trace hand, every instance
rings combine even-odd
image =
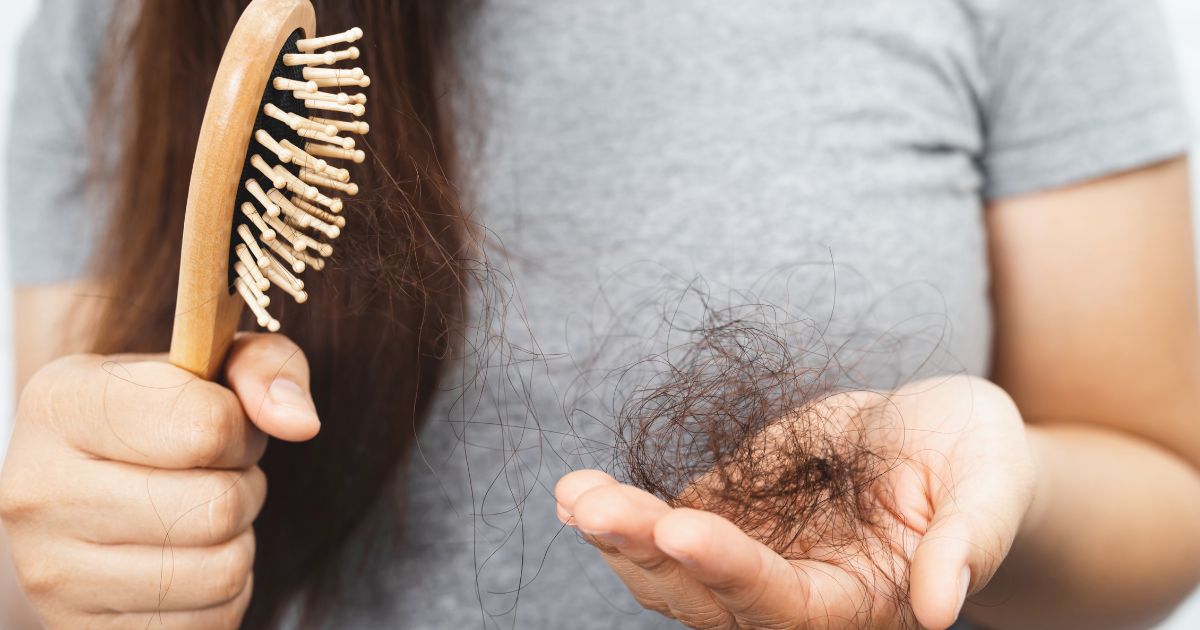
[[[231,390],[167,364],[162,356],[75,356],[55,361],[35,375],[21,396],[14,433],[0,482],[0,516],[9,534],[19,579],[34,607],[50,628],[111,627],[147,627],[150,622],[170,628],[237,628],[251,596],[255,540],[252,525],[265,499],[266,479],[258,463],[269,435],[288,440],[307,440],[320,428],[308,388],[308,364],[296,345],[280,335],[244,335],[235,342],[224,373]]]
[[[852,544],[839,537],[836,544],[801,532],[787,548],[772,549],[715,512],[722,510],[705,496],[711,494],[711,479],[698,480],[682,494],[684,504],[710,507],[708,511],[668,505],[660,499],[598,471],[576,471],[562,478],[556,488],[559,519],[576,528],[595,546],[641,605],[676,619],[693,628],[887,628],[920,626],[943,630],[955,621],[968,594],[984,587],[1009,551],[1036,487],[1032,457],[1018,410],[1002,390],[982,379],[955,377],[914,383],[888,395],[857,392],[834,396],[817,405],[826,431],[857,425],[873,451],[889,463],[860,494],[873,521],[848,524],[858,533]],[[768,443],[782,439],[800,418],[785,418],[759,436]]]

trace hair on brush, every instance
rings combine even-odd
[[[299,305],[279,289],[271,290],[269,310],[287,336],[302,348],[310,369],[310,386],[322,423],[321,437],[304,443],[274,443],[259,463],[271,481],[271,496],[256,521],[255,592],[244,627],[266,627],[294,603],[315,619],[363,586],[336,569],[355,557],[351,537],[376,526],[370,515],[393,481],[404,478],[403,465],[457,351],[467,316],[467,294],[477,255],[466,214],[453,183],[458,131],[446,109],[446,85],[454,83],[451,10],[458,0],[311,0],[317,22],[325,33],[345,32],[359,26],[369,30],[358,61],[342,61],[341,68],[361,67],[372,78],[364,117],[318,110],[305,117],[370,123],[370,136],[348,134],[364,152],[342,161],[361,188],[358,197],[326,192],[344,201],[347,224],[332,245],[336,249],[319,274],[303,273],[308,301]],[[90,340],[88,350],[99,354],[156,353],[172,343],[174,313],[230,300],[243,319],[223,330],[256,328],[256,317],[229,290],[229,255],[238,189],[268,80],[293,29],[279,28],[251,54],[264,56],[260,79],[240,79],[251,96],[245,134],[222,150],[230,152],[227,215],[209,220],[216,229],[209,260],[196,266],[218,270],[204,291],[187,292],[177,308],[185,214],[195,157],[211,89],[222,84],[217,72],[249,0],[116,0],[107,43],[98,67],[89,136],[91,192],[107,216],[88,268],[97,285],[80,299],[73,322]],[[323,92],[352,91],[351,78],[323,79]],[[217,363],[222,353],[206,340],[196,364]],[[385,545],[394,533],[381,531],[372,540]],[[370,147],[373,137],[386,138],[386,147]]]
[[[344,68],[342,63],[359,59],[358,47],[332,48],[359,40],[363,33],[358,27],[334,35],[315,37],[315,12],[309,0],[254,0],[242,14],[222,56],[203,120],[189,187],[180,266],[180,277],[170,355],[172,363],[208,379],[217,372],[235,332],[243,303],[251,309],[259,326],[277,332],[281,325],[267,310],[271,303],[270,289],[275,288],[300,304],[308,300],[307,285],[299,276],[308,269],[321,271],[334,250],[330,243],[346,226],[342,196],[356,196],[359,190],[342,164],[365,161],[351,134],[367,134],[368,124],[355,119],[365,114],[366,95],[341,91],[348,87],[367,87],[371,81],[360,68]]]

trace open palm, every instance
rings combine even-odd
[[[887,395],[855,391],[823,401],[822,431],[865,439],[874,458],[870,476],[840,474],[821,459],[821,468],[803,472],[851,484],[852,496],[831,496],[827,482],[821,497],[782,496],[796,489],[796,475],[761,472],[794,469],[798,459],[792,426],[803,418],[784,418],[754,439],[755,466],[741,469],[748,482],[725,475],[698,479],[671,504],[598,471],[578,471],[565,476],[556,487],[559,518],[582,531],[643,606],[675,618],[692,628],[884,628],[907,627],[948,628],[957,616],[967,592],[981,588],[991,578],[1010,547],[1034,493],[1034,474],[1020,416],[1004,392],[979,378],[955,377],[914,383]]]

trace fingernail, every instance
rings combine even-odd
[[[970,584],[971,576],[970,568],[968,566],[964,566],[959,577],[959,585],[958,583],[960,594],[959,601],[955,616],[956,618],[960,615],[966,599]]]
[[[268,390],[268,397],[272,405],[300,412],[315,419],[315,408],[309,394],[295,382],[280,378],[273,381]]]

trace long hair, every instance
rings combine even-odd
[[[352,538],[398,473],[466,330],[466,296],[483,253],[453,186],[454,137],[444,93],[454,85],[449,43],[472,0],[313,0],[324,34],[360,25],[369,30],[361,63],[371,78],[367,162],[354,168],[363,192],[346,207],[347,225],[331,265],[314,280],[308,304],[277,311],[285,330],[307,353],[323,432],[308,444],[272,443],[261,464],[270,479],[270,493],[256,527],[255,593],[244,625],[270,627],[290,598],[302,593],[306,621],[316,621],[345,591],[343,564]],[[783,554],[821,542],[834,550],[879,550],[881,583],[869,587],[906,608],[907,569],[886,546],[878,481],[897,462],[860,437],[866,423],[830,433],[819,403],[838,387],[841,360],[810,366],[804,333],[777,323],[788,319],[767,310],[706,308],[682,348],[635,363],[651,373],[618,371],[623,403],[613,411],[615,468],[628,480],[676,505],[689,505],[719,512]],[[96,352],[160,352],[169,346],[188,181],[204,107],[225,43],[248,0],[120,0],[132,21],[119,20],[97,85],[95,161],[110,203],[110,228],[94,268],[110,294],[97,327]],[[697,478],[709,479],[712,496],[700,501],[687,490]],[[780,446],[767,449],[761,436],[770,429]]]
[[[458,338],[466,292],[464,262],[470,242],[468,223],[449,180],[453,140],[441,92],[450,81],[446,70],[452,7],[458,3],[441,0],[313,0],[322,34],[361,25],[369,31],[360,63],[371,77],[367,162],[354,168],[364,192],[347,206],[348,225],[330,266],[315,279],[308,304],[280,309],[283,330],[305,350],[312,368],[312,389],[323,427],[319,437],[305,444],[272,443],[261,464],[271,481],[269,498],[256,524],[255,595],[244,624],[249,628],[271,625],[288,599],[304,591],[307,611],[316,615],[343,590],[336,569],[350,538],[400,466],[422,420]],[[109,202],[109,227],[93,268],[111,298],[103,307],[92,349],[99,353],[164,351],[169,345],[189,174],[206,101],[224,46],[248,0],[119,0],[112,38],[98,77],[94,114],[96,176]]]

